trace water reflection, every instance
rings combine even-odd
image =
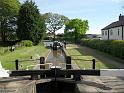
[[[51,50],[50,55],[49,53],[47,60],[46,58],[46,63],[52,63],[54,67],[55,66],[59,66],[64,63],[65,63],[65,58],[63,52],[60,50],[55,51]]]

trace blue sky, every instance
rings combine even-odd
[[[43,14],[49,12],[51,12],[61,14],[66,16],[71,19],[76,18],[81,18],[83,20],[87,20],[89,21],[89,25],[90,27],[88,32],[86,33],[97,34],[101,34],[101,29],[107,25],[114,21],[117,21],[118,19],[119,13],[124,14],[124,8],[121,7],[124,6],[124,0],[33,0],[37,5],[42,15]],[[26,0],[20,0],[22,2]],[[59,32],[63,30],[62,28]]]

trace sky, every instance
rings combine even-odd
[[[113,22],[118,20],[119,15],[122,14],[124,15],[124,0],[33,0],[37,5],[40,12],[42,14],[50,12],[61,14],[68,17],[70,19],[79,18],[83,20],[88,20],[89,24],[89,31],[87,31],[87,34],[101,34],[101,29]],[[57,32],[63,32],[63,29],[61,29]],[[24,2],[26,0],[20,0],[20,2]]]

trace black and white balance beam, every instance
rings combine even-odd
[[[70,69],[66,70],[56,69],[58,70],[53,70],[49,69],[51,70],[23,70],[11,71],[10,76],[20,76],[35,75],[44,75],[48,74],[46,75],[53,74],[54,75],[56,71],[57,76],[58,75],[82,75],[97,76],[111,76],[115,77],[122,76],[124,77],[124,69],[107,69],[93,70],[76,70]]]
[[[116,77],[123,76],[124,78],[124,69],[101,69],[100,72],[100,76],[111,76]]]

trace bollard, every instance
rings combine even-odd
[[[19,59],[15,60],[16,71],[17,69],[18,71],[18,60]]]
[[[70,56],[66,56],[66,69],[71,69],[71,57]],[[71,75],[66,75],[66,78],[71,78]]]
[[[45,58],[44,57],[40,57],[40,64],[45,64]],[[45,69],[45,65],[40,65],[40,69]],[[40,78],[44,78],[46,76],[44,75],[40,75]]]
[[[95,65],[96,61],[95,59],[92,59],[93,64],[92,65],[92,69],[95,69]]]

